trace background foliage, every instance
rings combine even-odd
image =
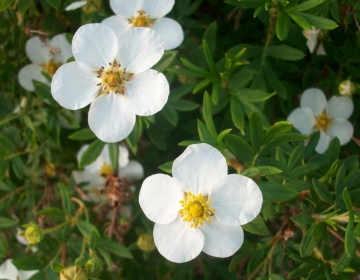
[[[60,107],[52,98],[49,86],[35,82],[36,93],[25,92],[16,81],[19,70],[29,62],[24,50],[26,41],[34,35],[52,36],[65,32],[70,42],[75,31],[83,24],[97,22],[112,14],[108,1],[89,1],[85,8],[69,12],[64,10],[73,0],[3,0],[0,4],[0,231],[0,263],[11,257],[18,268],[26,270],[39,269],[39,273],[30,279],[59,279],[59,271],[76,264],[82,267],[92,279],[267,279],[355,279],[360,272],[360,202],[359,139],[360,101],[359,97],[360,27],[360,4],[354,0],[242,0],[178,0],[169,16],[177,20],[185,30],[185,40],[177,50],[167,51],[162,60],[153,68],[166,74],[171,90],[168,102],[162,111],[151,117],[138,117],[134,130],[124,142],[132,152],[134,158],[143,164],[147,176],[161,171],[170,173],[172,161],[191,143],[205,142],[219,149],[226,156],[231,172],[245,175],[257,181],[265,199],[260,217],[245,226],[245,242],[235,256],[224,259],[216,259],[203,254],[193,261],[182,264],[170,263],[155,250],[149,252],[142,250],[139,240],[152,233],[153,224],[143,215],[137,200],[141,182],[137,183],[134,199],[130,203],[133,215],[126,218],[120,215],[115,223],[121,238],[110,236],[106,230],[111,222],[111,205],[99,205],[83,200],[80,186],[75,185],[71,172],[89,164],[96,159],[104,145],[87,127],[87,108],[78,111],[82,118],[78,119],[75,112]],[[349,78],[355,83],[356,92],[352,97],[355,109],[350,121],[355,129],[353,141],[341,148],[338,139],[333,139],[326,153],[318,155],[314,149],[319,138],[318,131],[307,137],[298,133],[285,119],[299,104],[300,93],[313,86],[322,89],[328,98],[338,94],[339,83]],[[39,224],[43,235],[37,251],[26,250],[15,238],[17,226],[32,223]],[[325,57],[309,53],[302,30],[317,27],[323,30],[322,42],[326,51]],[[101,274],[96,273],[84,264],[90,259],[99,259],[102,265]],[[91,144],[78,166],[76,153],[83,144]],[[14,114],[24,96],[28,103]],[[116,145],[111,145],[112,153],[117,153]]]

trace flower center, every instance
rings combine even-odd
[[[180,215],[183,219],[184,222],[190,223],[190,227],[195,229],[199,226],[203,226],[203,222],[205,221],[210,223],[211,221],[208,216],[213,216],[214,208],[210,208],[211,201],[209,200],[207,196],[202,196],[200,193],[196,196],[190,192],[185,193],[185,199],[180,201],[182,207],[179,211]]]
[[[333,120],[324,110],[320,115],[316,116],[315,128],[322,131],[326,132],[332,124]]]
[[[149,27],[153,25],[154,21],[155,20],[150,19],[150,18],[146,13],[145,11],[141,10],[137,13],[140,14],[136,17],[132,17],[129,19],[129,23],[132,24],[132,27]]]
[[[100,94],[113,92],[118,93],[125,94],[125,89],[124,87],[126,83],[133,75],[132,73],[126,73],[126,68],[122,69],[120,64],[116,62],[116,59],[113,63],[109,63],[110,68],[109,66],[106,70],[104,67],[99,68],[101,69],[97,72],[98,74],[97,78],[101,78],[101,82],[96,85],[101,86],[101,89]]]
[[[52,76],[54,75],[57,70],[57,69],[62,65],[53,59],[51,59],[51,60],[44,64],[43,69],[46,72]]]
[[[100,174],[103,176],[107,176],[111,174],[113,170],[112,169],[111,165],[106,163],[105,164],[101,166],[100,170]]]
[[[354,82],[353,84],[350,80],[346,80],[346,81],[341,82],[338,89],[341,95],[347,96],[351,96],[355,91],[355,89]]]

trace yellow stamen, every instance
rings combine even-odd
[[[140,14],[136,17],[131,17],[133,18],[129,19],[129,23],[133,26],[131,27],[148,27],[152,26],[155,20],[151,19],[150,18],[147,14],[146,16],[146,12],[141,10],[142,11],[138,11],[138,14]]]
[[[322,131],[326,132],[332,124],[333,123],[333,119],[325,112],[327,111],[323,111],[320,115],[316,116],[315,128],[318,130],[322,130]]]
[[[107,176],[111,174],[113,170],[112,169],[111,165],[105,163],[100,169],[100,172],[102,176]]]
[[[61,64],[52,59],[51,60],[44,64],[43,69],[46,72],[50,75],[53,76],[57,70],[61,65]]]

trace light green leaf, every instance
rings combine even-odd
[[[2,0],[0,3],[0,12],[1,12],[7,9],[14,1],[15,0]]]
[[[299,14],[295,13],[289,13],[289,15],[302,29],[307,30],[312,30],[311,24],[307,21],[308,20]]]
[[[211,72],[214,76],[219,76],[213,56],[209,47],[206,41],[207,40],[203,40],[202,45],[203,51],[205,58],[205,59]]]
[[[276,33],[277,37],[281,40],[285,40],[287,37],[290,29],[291,23],[291,21],[289,16],[286,12],[282,11],[281,10],[278,14],[276,22]]]
[[[316,7],[325,2],[327,0],[308,0],[296,5],[294,5],[289,8],[285,9],[285,11],[289,13],[290,12],[300,12],[307,11]]]
[[[169,161],[171,162],[167,162],[159,166],[158,168],[163,171],[170,174],[172,173],[172,169],[173,161]]]
[[[256,178],[258,176],[270,176],[282,173],[283,171],[275,167],[269,166],[258,166],[254,167],[250,167],[245,170],[240,174],[242,175],[254,179],[252,178]]]
[[[92,238],[91,237],[92,232],[96,232],[94,233],[98,236],[100,236],[99,232],[96,226],[89,222],[81,220],[79,220],[76,225],[79,230],[84,237],[88,239]]]
[[[282,135],[283,135],[291,130],[293,126],[292,123],[285,121],[279,121],[281,122],[277,122],[266,131],[265,138],[265,144],[266,144],[274,140],[278,137]]]
[[[10,219],[12,218],[4,217],[0,216],[0,228],[9,228],[13,227],[18,224],[18,220]]]
[[[87,140],[91,140],[96,138],[96,135],[92,132],[90,128],[86,128],[77,131],[69,135],[68,138],[72,140],[77,140],[82,141]]]
[[[299,15],[300,15],[304,18],[312,25],[321,29],[331,30],[336,28],[337,27],[338,27],[337,23],[334,21],[324,18],[310,14],[304,13],[299,13]]]
[[[239,88],[235,93],[235,94],[238,99],[242,101],[255,103],[258,102],[263,102],[269,99],[275,95],[276,95],[276,92],[270,94],[264,91],[258,89],[244,88]]]
[[[110,143],[108,144],[109,154],[112,170],[115,171],[119,168],[118,167],[119,161],[118,163],[119,157],[119,145],[116,141],[115,143]]]
[[[211,110],[211,103],[209,95],[206,91],[204,94],[203,103],[203,115],[206,125],[211,136],[215,141],[217,138],[217,134],[216,129],[213,122]]]
[[[274,58],[284,60],[291,61],[295,61],[300,60],[305,57],[304,53],[298,50],[287,45],[282,44],[282,45],[275,46],[271,46],[266,49],[266,54]]]

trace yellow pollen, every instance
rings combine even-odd
[[[111,87],[116,87],[121,84],[121,77],[119,71],[118,73],[110,72],[111,73],[107,73],[104,78],[105,82]]]
[[[103,176],[107,176],[111,174],[113,170],[112,169],[111,165],[105,163],[100,169],[100,174]]]
[[[209,197],[199,194],[196,196],[190,192],[186,193],[184,200],[181,200],[180,203],[182,207],[179,211],[180,215],[184,222],[188,222],[191,228],[195,228],[195,229],[199,226],[203,226],[204,221],[211,223],[209,216],[213,216],[215,209],[210,207],[211,201],[207,198]]]
[[[321,130],[325,132],[327,131],[332,124],[333,120],[324,110],[321,114],[316,117],[315,127],[317,130]]]
[[[131,17],[131,19],[129,19],[129,23],[133,26],[131,27],[149,27],[153,25],[154,21],[155,20],[150,19],[150,17],[146,15],[146,12],[144,11],[138,11],[138,14],[140,14],[136,17]]]
[[[61,64],[52,59],[50,61],[44,64],[43,69],[46,72],[50,75],[53,76],[57,70],[61,65]]]

